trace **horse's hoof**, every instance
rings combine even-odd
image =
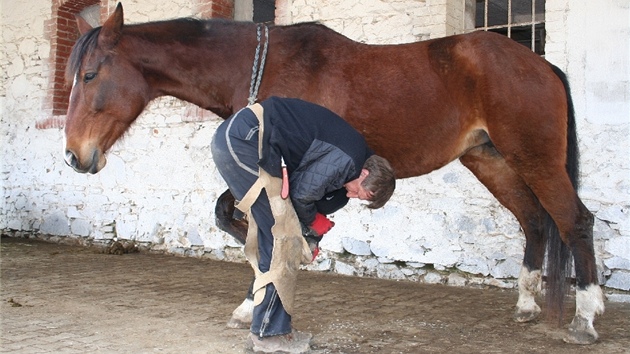
[[[253,314],[254,304],[253,299],[246,298],[241,305],[234,310],[230,319],[227,323],[227,328],[240,329],[249,329],[251,325],[253,318]]]
[[[529,322],[534,320],[538,317],[541,312],[540,310],[538,311],[516,311],[513,316],[514,321],[521,323]]]
[[[226,326],[229,328],[236,329],[249,329],[251,325],[251,321],[249,322],[238,319],[234,317],[233,317],[227,322]]]
[[[516,322],[523,323],[532,321],[539,317],[541,313],[541,309],[532,299],[531,303],[520,304],[522,305],[517,304],[516,310],[513,316],[513,318]]]
[[[573,320],[568,329],[568,333],[563,340],[567,343],[575,344],[584,345],[592,344],[596,342],[598,338],[598,334],[590,322],[590,321],[585,318],[576,316]]]

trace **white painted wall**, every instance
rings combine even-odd
[[[104,242],[116,237],[150,243],[152,248],[176,253],[232,260],[243,260],[239,246],[215,226],[213,210],[217,196],[226,189],[212,162],[209,149],[210,138],[220,121],[187,122],[190,106],[172,98],[162,98],[151,104],[123,141],[115,145],[109,155],[107,167],[97,175],[80,175],[65,166],[62,157],[62,131],[57,129],[37,130],[34,122],[47,116],[43,108],[49,78],[44,75],[51,46],[44,37],[44,21],[50,18],[50,2],[40,0],[14,1],[2,0],[2,36],[0,64],[3,73],[0,103],[0,182],[2,186],[0,230],[16,234],[38,232]],[[494,199],[470,173],[457,162],[425,176],[400,181],[393,199],[384,209],[369,212],[358,201],[333,216],[336,226],[322,241],[325,255],[308,269],[332,270],[340,273],[431,282],[447,282],[457,285],[482,283],[513,287],[522,259],[524,238],[514,217]],[[630,135],[629,50],[630,12],[626,1],[572,2],[565,0],[547,0],[547,59],[566,70],[572,83],[583,159],[582,198],[596,216],[595,234],[598,265],[610,289],[630,289],[630,178]],[[447,5],[453,7],[452,0],[401,0],[325,1],[280,0],[279,23],[317,20],[354,39],[369,43],[399,43],[443,36],[450,27],[444,25]],[[190,2],[180,1],[158,3],[141,0],[124,1],[126,22],[136,22],[194,15]],[[453,274],[452,270],[465,272],[464,276]]]
[[[596,216],[595,238],[599,259],[603,261],[607,274],[611,273],[607,286],[629,290],[630,284],[630,192],[630,2],[623,0],[608,0],[593,2],[547,0],[547,59],[562,68],[567,74],[571,84],[578,124],[582,161],[582,187],[580,193],[585,203]]]

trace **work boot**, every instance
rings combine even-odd
[[[313,336],[309,333],[294,331],[288,334],[261,338],[250,332],[247,339],[246,346],[246,352],[258,354],[269,353],[301,354],[310,352],[310,341]]]

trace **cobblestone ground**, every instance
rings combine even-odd
[[[95,249],[47,243],[25,239],[3,238],[1,244],[1,318],[0,353],[242,353],[247,331],[227,329],[225,324],[233,309],[242,301],[252,273],[249,265],[144,253],[126,254],[121,256],[104,254]],[[313,353],[573,353],[628,353],[630,349],[630,303],[607,303],[607,313],[595,323],[602,338],[594,345],[580,348],[561,342],[563,331],[541,322],[519,324],[510,320],[517,297],[516,292],[491,288],[475,289],[347,277],[303,271],[299,279],[299,291],[296,301],[299,312],[294,318],[294,327],[314,334]]]

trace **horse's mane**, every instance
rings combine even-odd
[[[223,19],[202,19],[188,17],[176,19],[125,25],[124,30],[126,34],[134,34],[148,41],[165,40],[176,41],[184,43],[191,42],[202,36],[217,36],[217,38],[224,38],[235,31],[252,26],[252,22],[242,22]],[[76,74],[80,69],[83,58],[91,54],[96,48],[98,44],[98,37],[102,27],[96,27],[79,38],[74,46],[66,67],[65,78],[67,85],[71,85]],[[347,38],[318,22],[305,22],[283,26],[269,25],[269,28],[278,28],[290,33],[289,37],[298,42],[311,41],[317,39],[326,41],[324,34]]]
[[[65,77],[66,85],[71,85],[74,79],[74,77],[80,68],[82,60],[85,56],[90,54],[96,48],[98,36],[102,27],[96,27],[91,30],[79,38],[75,44],[67,63]]]

